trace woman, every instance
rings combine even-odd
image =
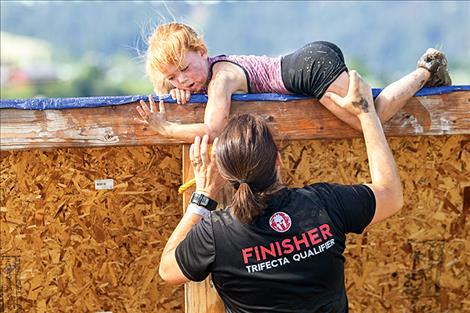
[[[344,262],[345,234],[350,232],[361,233],[368,225],[376,223],[397,212],[403,205],[403,192],[395,162],[386,140],[374,107],[370,87],[352,70],[347,96],[343,98],[335,94],[328,95],[338,105],[359,118],[362,127],[368,154],[372,183],[363,185],[344,185],[320,183],[300,188],[287,188],[282,185],[279,172],[281,159],[273,138],[266,124],[261,120],[250,115],[242,115],[231,120],[214,144],[211,154],[208,153],[208,137],[196,138],[190,150],[190,158],[193,163],[197,186],[188,210],[171,236],[163,252],[159,272],[163,279],[171,283],[184,283],[190,280],[201,281],[211,273],[213,282],[225,305],[227,312],[348,312],[344,278]],[[208,211],[214,207],[214,199],[222,184],[222,177],[236,189],[230,206],[222,211]]]

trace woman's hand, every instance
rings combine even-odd
[[[209,135],[204,135],[201,142],[200,136],[196,136],[193,143],[190,148],[190,159],[193,166],[196,183],[196,191],[203,194],[212,199],[214,199],[222,188],[225,182],[219,172],[216,162],[216,156],[215,151],[218,139],[217,137],[214,141],[211,150],[209,154],[209,147],[208,143],[209,139]]]
[[[357,116],[358,116],[364,113],[375,113],[375,109],[372,95],[372,91],[370,87],[362,78],[356,71],[352,70],[349,73],[349,86],[347,95],[344,98],[334,93],[330,92],[325,93],[325,96],[331,99],[335,103],[349,112]]]
[[[173,99],[176,99],[177,103],[180,104],[185,104],[190,101],[189,100],[191,95],[191,93],[189,90],[185,90],[175,88],[170,90],[170,94]]]
[[[169,130],[174,123],[169,122],[166,117],[166,111],[165,106],[163,100],[159,100],[159,108],[158,111],[155,102],[152,95],[149,95],[149,106],[142,100],[140,100],[140,105],[136,108],[138,112],[142,119],[133,119],[137,122],[148,125],[154,129],[154,130],[163,135],[168,135]]]

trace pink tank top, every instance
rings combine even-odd
[[[290,93],[286,88],[282,80],[281,71],[281,57],[272,58],[266,56],[244,55],[219,55],[212,57],[208,57],[209,67],[209,80],[212,76],[212,68],[215,63],[222,61],[227,61],[239,65],[244,70],[247,77],[249,93],[275,93],[288,94]]]

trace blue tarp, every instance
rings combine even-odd
[[[10,108],[36,110],[82,108],[100,107],[105,106],[127,104],[141,100],[148,101],[148,96],[138,95],[132,96],[113,96],[91,97],[65,98],[44,98],[22,99],[0,100],[0,109]],[[238,101],[289,101],[309,98],[310,97],[299,95],[292,95],[264,93],[266,94],[234,94],[231,100]],[[425,96],[445,94],[457,91],[470,91],[470,85],[464,85],[460,86],[451,86],[424,88],[417,92],[415,96]],[[190,103],[206,103],[208,98],[206,94],[193,94],[190,99]],[[177,103],[168,95],[163,98],[166,103]],[[372,88],[374,98],[383,90],[379,88]]]

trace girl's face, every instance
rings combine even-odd
[[[180,66],[169,65],[165,66],[162,73],[171,84],[176,88],[193,92],[197,92],[207,85],[208,71],[207,52],[197,51],[188,51],[185,55]]]

